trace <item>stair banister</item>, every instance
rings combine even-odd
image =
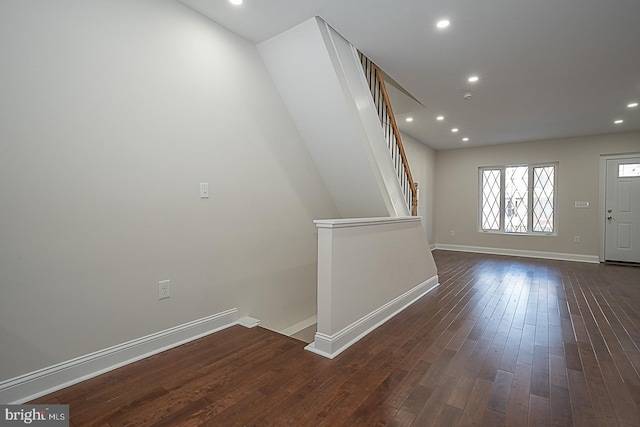
[[[398,176],[401,187],[412,216],[417,216],[418,196],[417,190],[418,186],[413,180],[400,134],[386,88],[382,72],[378,66],[368,59],[365,55],[360,52],[360,57],[363,67],[371,92],[383,129]]]

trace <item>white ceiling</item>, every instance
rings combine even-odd
[[[413,137],[437,149],[610,133],[640,130],[640,107],[626,108],[631,101],[640,102],[640,0],[245,0],[242,6],[233,6],[226,0],[179,0],[252,43],[259,43],[313,16],[320,16],[373,61],[425,106],[400,100],[394,106],[401,129]],[[434,23],[444,16],[452,22],[446,30],[437,30]],[[479,82],[470,85],[466,78],[472,74],[480,76]],[[474,92],[470,100],[463,100],[462,94],[468,91]],[[434,119],[440,113],[446,117],[441,123]],[[404,120],[408,115],[415,118],[410,124]],[[614,119],[623,119],[624,123],[615,126]],[[456,135],[451,132],[452,126],[461,129]],[[469,143],[460,142],[463,136],[470,137]]]

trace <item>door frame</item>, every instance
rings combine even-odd
[[[599,193],[598,214],[600,226],[600,249],[599,258],[600,262],[605,262],[605,247],[606,243],[605,238],[606,214],[605,216],[606,194],[606,174],[607,160],[614,160],[640,156],[640,152],[629,152],[631,153],[617,154],[600,154],[599,181]]]

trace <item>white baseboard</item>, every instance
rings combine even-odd
[[[0,404],[20,404],[129,364],[150,356],[232,326],[238,324],[238,309],[232,309],[209,316],[114,346],[67,361],[30,373],[0,383]]]
[[[317,323],[317,314],[310,317],[287,328],[279,331],[279,333],[287,336],[291,336]]]
[[[516,256],[534,258],[581,262],[590,263],[600,263],[599,256],[576,254],[559,253],[551,252],[496,248],[443,244],[436,244],[436,249],[441,250],[467,252],[480,253],[498,255]]]
[[[316,332],[314,342],[305,347],[305,349],[312,352],[328,358],[333,359],[352,345],[410,305],[418,299],[433,289],[438,285],[438,276],[436,275],[393,300],[358,320],[335,334],[330,336],[322,333]]]

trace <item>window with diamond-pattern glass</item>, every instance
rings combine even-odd
[[[512,233],[526,233],[528,230],[528,176],[529,167],[525,166],[505,167],[505,209],[504,214],[505,232]]]
[[[531,235],[553,234],[557,232],[556,221],[557,209],[555,208],[557,168],[557,163],[550,164],[512,165],[485,167],[479,167],[479,231],[513,234]]]
[[[554,232],[554,227],[553,219],[554,217],[554,176],[555,168],[551,166],[546,167],[533,167],[533,231],[538,232]]]
[[[497,169],[491,170],[482,170],[482,230],[500,230],[500,220],[501,180],[501,170]]]

